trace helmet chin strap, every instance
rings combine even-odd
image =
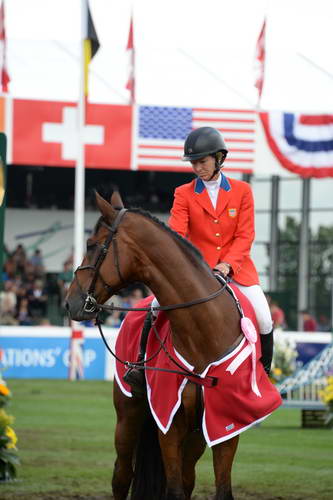
[[[217,161],[215,163],[215,168],[211,176],[208,180],[208,182],[212,180],[215,176],[218,172],[219,174],[222,165],[219,165]]]
[[[223,156],[222,152],[219,152],[215,154],[215,168],[209,180],[210,182],[215,176],[215,175],[219,173],[224,161],[225,157],[225,155]]]

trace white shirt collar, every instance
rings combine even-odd
[[[216,208],[218,195],[221,182],[221,175],[219,172],[218,178],[215,180],[207,181],[203,181],[204,184],[207,190],[209,197],[214,208],[215,209]]]
[[[207,189],[216,189],[220,187],[221,181],[221,173],[219,173],[218,178],[215,180],[207,181],[203,181],[204,184]]]

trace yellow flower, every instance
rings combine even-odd
[[[282,374],[282,370],[280,368],[276,367],[275,369],[274,367],[274,375],[278,376]]]
[[[0,393],[5,396],[6,396],[10,395],[10,391],[7,387],[7,386],[1,383],[0,384]]]
[[[319,395],[322,400],[325,404],[329,404],[329,403],[333,402],[333,376],[328,376],[327,379],[327,384],[324,388],[323,390],[319,391]]]
[[[6,413],[5,410],[1,409],[0,410],[0,427],[4,427],[3,428],[12,424],[14,420],[14,417]]]
[[[5,429],[5,432],[6,436],[11,440],[7,443],[6,447],[9,449],[12,448],[16,448],[17,438],[15,431],[9,426],[8,425]]]

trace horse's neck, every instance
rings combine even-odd
[[[143,281],[148,276],[146,283],[151,289],[157,298],[161,306],[184,303],[206,297],[218,290],[220,285],[210,272],[208,267],[189,251],[161,228],[155,245],[147,245],[141,255],[142,259]],[[238,313],[228,297],[224,294],[216,299],[191,307],[172,310],[167,313],[171,324],[175,347],[190,362],[195,362],[196,366],[200,368],[219,357],[235,340],[239,331],[237,324],[239,320]],[[228,313],[230,307],[230,319]]]
[[[184,247],[173,236],[159,227],[159,233],[156,239],[156,243],[147,245],[143,250],[143,279],[149,274],[149,283],[147,283],[158,299],[161,305],[166,305],[172,303],[188,302],[198,298],[207,296],[218,289],[218,284],[212,275],[208,266],[193,252],[184,245]]]

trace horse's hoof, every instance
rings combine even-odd
[[[133,368],[129,368],[125,373],[123,377],[123,379],[127,384],[131,386],[132,392],[133,395],[142,397],[145,393],[145,382],[144,371],[139,369]]]

